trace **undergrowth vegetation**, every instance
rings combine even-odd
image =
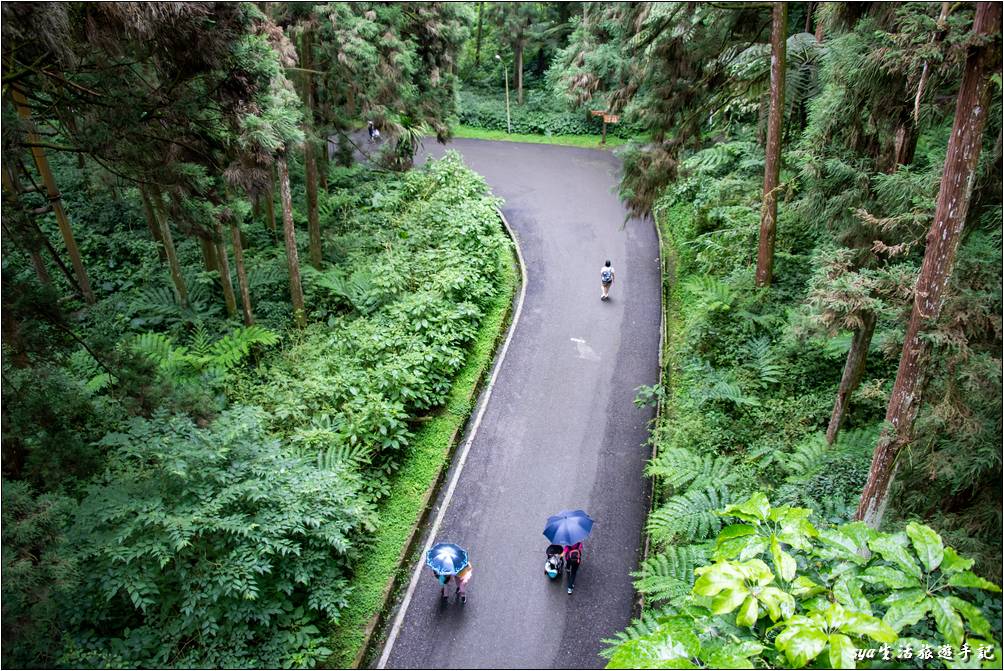
[[[973,322],[957,330],[975,303],[1000,306],[1001,261],[987,255],[1000,244],[999,227],[974,228],[960,251],[960,263],[937,338],[955,369],[938,368],[930,383],[934,389],[953,389],[952,375],[973,380],[972,396],[933,396],[921,411],[912,457],[903,464],[884,535],[851,523],[880,431],[903,336],[903,314],[920,258],[914,250],[862,279],[833,271],[842,264],[825,218],[812,218],[836,183],[867,178],[834,161],[821,171],[784,174],[790,189],[778,223],[775,279],[769,290],[756,289],[753,278],[763,153],[743,138],[710,146],[683,161],[688,174],[666,189],[655,210],[671,265],[668,355],[662,385],[641,390],[638,403],[664,402],[664,415],[651,436],[657,453],[646,472],[655,479],[657,503],[646,524],[654,551],[634,577],[649,611],[607,650],[612,667],[666,664],[665,647],[680,644],[680,661],[698,659],[709,666],[810,665],[817,656],[832,666],[853,666],[853,647],[962,645],[962,617],[971,617],[965,637],[971,647],[990,645],[1000,660],[1000,601],[997,586],[976,574],[1000,581],[1000,518],[982,488],[999,492],[1000,460],[991,437],[1000,426],[1000,409],[980,400],[1000,397],[1000,375],[987,375],[981,351],[999,336]],[[824,435],[851,336],[840,327],[826,327],[827,311],[841,312],[841,301],[859,300],[862,280],[878,298],[871,300],[878,319],[862,382],[850,399],[850,412],[832,446]],[[931,216],[942,158],[934,141],[921,144],[911,169],[877,177],[876,199],[885,212],[905,211],[918,218]],[[946,596],[930,585],[944,585],[944,580],[922,578],[916,560],[904,558],[902,547],[917,534],[933,539],[967,571],[963,594]],[[748,527],[750,508],[768,504],[760,491],[785,513],[771,518],[778,530],[753,543]],[[765,590],[752,603],[729,579]],[[839,554],[832,539],[857,538],[851,554]],[[959,339],[971,347],[973,356],[954,358]],[[872,564],[853,553],[874,550]],[[819,622],[844,621],[845,631]],[[938,531],[910,521],[921,519]]]
[[[508,246],[485,183],[452,155],[405,174],[333,166],[319,204],[327,254],[320,268],[303,273],[309,324],[304,330],[290,328],[285,259],[274,232],[249,217],[243,228],[258,323],[247,328],[223,316],[211,274],[189,270],[190,304],[180,307],[143,229],[136,197],[126,190],[105,209],[84,203],[105,201],[97,190],[73,203],[84,258],[95,267],[113,257],[116,264],[100,273],[99,301],[93,308],[67,317],[48,305],[59,297],[32,289],[13,300],[33,303],[20,309],[44,316],[33,322],[26,362],[4,354],[4,438],[15,453],[4,455],[4,666],[311,667],[331,655],[328,638],[352,592],[353,571],[382,522],[377,511],[395,473],[411,454],[417,421],[446,403],[486,314],[507,300]],[[4,280],[29,288],[27,264],[15,252],[4,256]],[[86,193],[85,176],[66,163],[58,168],[68,194]],[[187,239],[177,246],[187,269],[199,265],[198,245]],[[302,203],[302,184],[294,183],[294,193]]]

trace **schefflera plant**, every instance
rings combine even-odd
[[[885,647],[895,663],[895,653],[908,646],[917,651],[925,645],[936,651],[946,644],[955,648],[954,660],[924,660],[927,667],[972,668],[999,668],[1001,651],[986,617],[974,601],[979,591],[1000,592],[1000,587],[970,571],[974,561],[960,556],[931,527],[911,522],[903,530],[884,534],[858,521],[819,529],[810,521],[811,509],[771,505],[765,494],[755,493],[746,501],[728,506],[718,514],[732,522],[723,528],[714,543],[711,564],[695,569],[696,578],[690,596],[655,619],[661,624],[641,638],[628,638],[612,650],[610,666],[681,668],[762,666],[796,668],[808,666],[843,668],[890,663],[879,657],[858,660],[855,650]],[[994,659],[980,660],[974,651],[990,646]],[[957,654],[964,642],[973,651],[965,661]]]

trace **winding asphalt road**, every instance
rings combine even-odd
[[[518,239],[528,276],[524,303],[507,354],[435,538],[469,548],[473,568],[468,603],[441,605],[434,576],[423,569],[403,615],[395,611],[381,661],[388,668],[602,668],[601,641],[628,625],[634,595],[629,572],[635,569],[646,506],[643,470],[651,411],[633,405],[636,387],[657,381],[660,313],[660,285],[657,238],[651,220],[630,220],[624,225],[625,212],[614,193],[620,162],[608,152],[553,146],[457,139],[451,144],[505,202],[503,211]],[[585,508],[596,521],[572,596],[565,593],[565,585],[549,581],[542,570],[547,542],[541,532],[547,517],[563,508]],[[600,302],[599,272],[608,257],[617,272],[609,302]],[[434,144],[428,152],[440,156],[445,148]]]

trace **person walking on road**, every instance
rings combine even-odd
[[[609,300],[609,290],[615,278],[615,272],[611,265],[611,261],[608,259],[601,270],[600,278],[602,291],[601,300]]]
[[[466,593],[467,585],[470,580],[472,573],[472,567],[469,562],[468,565],[457,574],[456,579],[457,584],[456,593],[461,603],[466,603],[467,598]]]
[[[578,570],[582,560],[583,548],[582,541],[572,545],[565,545],[563,552],[567,576],[567,593],[572,595],[574,588],[574,584]]]
[[[449,543],[438,543],[427,551],[426,558],[426,563],[431,569],[440,586],[440,595],[445,604],[450,599],[446,588],[452,579],[456,580],[456,592],[461,602],[466,603],[466,585],[471,576],[470,564],[467,551],[455,544]]]

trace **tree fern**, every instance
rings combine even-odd
[[[682,538],[692,540],[702,540],[717,534],[721,527],[721,517],[715,512],[728,504],[731,499],[727,487],[721,486],[701,489],[691,489],[681,494],[671,497],[649,516],[647,527],[654,540],[660,543],[670,543]]]
[[[732,471],[732,462],[728,457],[711,455],[702,455],[684,448],[669,448],[660,452],[657,457],[649,462],[646,468],[646,474],[650,477],[657,477],[677,491],[685,487],[692,489],[704,488],[715,485],[729,485],[736,481],[736,476]]]
[[[652,602],[667,602],[674,605],[689,594],[695,580],[694,569],[707,563],[708,559],[707,545],[699,544],[682,546],[668,546],[664,552],[651,556],[641,565],[640,570],[632,573],[636,590],[645,595]]]

